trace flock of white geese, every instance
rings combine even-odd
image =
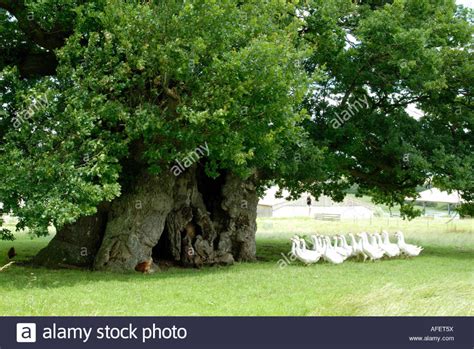
[[[348,234],[350,240],[350,244],[344,235],[337,235],[333,236],[333,245],[329,236],[315,235],[311,235],[312,244],[312,248],[307,248],[305,240],[297,236],[291,237],[292,245],[291,252],[296,258],[305,264],[312,264],[322,260],[326,261],[333,264],[340,264],[349,258],[353,258],[376,260],[380,259],[384,257],[392,258],[403,255],[410,257],[418,256],[423,249],[422,247],[406,243],[403,233],[400,231],[394,233],[398,243],[391,243],[388,232],[382,230],[382,234],[378,233],[370,234],[364,232],[357,234],[357,239],[352,233]]]

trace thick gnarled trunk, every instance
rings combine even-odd
[[[80,267],[90,267],[93,263],[98,250],[101,244],[107,223],[109,204],[103,204],[99,206],[96,214],[79,218],[75,223],[66,225],[58,231],[47,247],[41,250],[34,258],[33,263],[49,267],[75,266]]]
[[[46,248],[41,251],[35,259],[35,263],[49,266],[72,265],[110,271],[131,271],[144,262],[152,262],[150,271],[157,270],[157,263],[162,259],[187,267],[218,264],[231,264],[235,261],[250,261],[255,259],[256,251],[255,242],[257,197],[255,184],[251,179],[243,180],[229,172],[223,173],[216,179],[207,178],[201,165],[196,165],[177,177],[170,173],[164,173],[158,176],[143,174],[136,177],[132,189],[111,203],[102,207],[96,215],[79,219],[76,223],[61,229]],[[81,256],[85,246],[87,251],[87,257]]]

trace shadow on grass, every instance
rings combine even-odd
[[[222,267],[206,267],[199,270],[193,269],[187,269],[171,268],[167,271],[144,275],[134,272],[117,273],[83,270],[49,269],[39,267],[13,266],[8,270],[0,274],[0,290],[11,289],[17,289],[21,290],[38,288],[49,289],[63,287],[72,287],[78,285],[85,285],[93,283],[111,282],[130,283],[130,282],[137,283],[154,281],[158,282],[168,279],[201,277],[216,273],[229,272],[231,267],[226,268]]]
[[[256,270],[262,270],[277,266],[280,259],[289,258],[290,245],[288,241],[275,239],[257,239],[257,262],[253,263],[238,264],[228,267],[222,267],[216,266],[199,269],[188,269],[173,267],[165,271],[149,275],[139,274],[135,272],[115,273],[84,270],[49,269],[37,267],[15,265],[0,274],[0,289],[45,289],[83,285],[106,282],[136,283],[156,281],[158,287],[160,282],[169,279],[205,278],[216,274],[237,273],[244,272],[249,269]],[[474,259],[473,249],[464,249],[460,247],[432,245],[426,245],[425,249],[417,259],[432,258],[445,258],[457,261]],[[354,266],[363,263],[351,261],[344,264]],[[291,267],[302,267],[301,263],[292,263]],[[0,259],[1,265],[6,264]],[[323,265],[327,267],[334,267],[331,265]],[[386,260],[379,263],[386,263]]]

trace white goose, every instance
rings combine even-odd
[[[411,257],[418,256],[421,252],[423,249],[423,247],[418,246],[406,243],[404,237],[403,232],[399,231],[395,233],[395,237],[397,238],[397,244],[401,251],[402,252],[407,255]]]
[[[389,239],[389,235],[387,231],[382,231],[382,236],[381,240],[382,240],[381,244],[383,249],[385,250],[387,255],[392,258],[400,255],[400,249],[397,244],[391,243]]]
[[[347,259],[350,255],[346,249],[342,246],[342,243],[341,244],[341,246],[339,246],[339,242],[342,242],[342,240],[338,235],[337,235],[333,237],[334,241],[334,245],[333,247],[335,251],[344,257],[344,259]]]
[[[321,255],[323,252],[322,245],[320,237],[315,235],[311,235],[311,239],[313,244],[313,251],[316,251],[320,253]]]
[[[344,235],[342,235],[340,236],[341,242],[341,246],[346,250],[348,258],[349,257],[353,256],[353,247],[348,245],[346,238]]]
[[[362,257],[364,262],[367,258],[367,255],[363,252],[361,243],[361,239],[358,241],[356,241],[355,236],[351,233],[349,233],[349,237],[351,238],[351,242],[353,251],[353,256],[356,257]]]
[[[364,232],[357,235],[361,236],[360,237],[362,241],[362,249],[365,254],[372,260],[374,260],[379,259],[383,257],[384,253],[380,248],[372,246],[373,245],[369,244],[367,233]]]
[[[376,236],[375,234],[369,234],[368,237],[370,240],[370,245],[374,247],[375,248],[380,248],[377,241]]]
[[[327,235],[323,241],[323,259],[333,264],[342,264],[345,258],[340,254],[336,252],[331,244],[330,238]]]
[[[321,253],[317,252],[318,251],[307,250],[306,248],[306,244],[304,240],[305,239],[300,239],[299,237],[295,237],[291,239],[292,243],[292,252],[295,256],[298,259],[302,262],[306,264],[310,264],[315,263],[321,258]]]

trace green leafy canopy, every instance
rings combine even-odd
[[[143,168],[158,174],[169,170],[174,160],[207,143],[210,155],[202,161],[209,176],[217,176],[225,169],[244,177],[255,176],[261,189],[275,182],[296,195],[304,191],[341,200],[349,188],[357,183],[359,195],[370,194],[376,202],[402,205],[402,212],[412,218],[416,213],[405,198],[416,194],[415,189],[429,180],[445,190],[459,189],[468,203],[473,201],[473,87],[472,11],[456,7],[453,1],[398,0],[390,1],[314,0],[301,1],[263,0],[235,1],[231,0],[155,1],[0,1],[0,107],[0,198],[4,212],[19,217],[18,228],[28,228],[35,234],[45,234],[49,225],[60,227],[94,211],[101,202],[117,198],[127,185],[127,178]],[[367,100],[367,106],[358,108],[337,128],[333,122],[359,100]],[[406,110],[416,106],[423,116],[414,119]]]
[[[309,52],[295,45],[301,20],[287,14],[295,12],[294,6],[281,1],[249,1],[237,6],[235,1],[167,1],[156,4],[110,1],[97,10],[97,4],[76,6],[74,32],[56,53],[59,63],[56,76],[23,81],[15,67],[5,67],[2,74],[3,97],[10,112],[4,120],[4,135],[0,152],[2,160],[0,172],[5,181],[0,185],[0,195],[6,213],[11,211],[20,218],[20,225],[42,233],[50,223],[60,226],[94,210],[99,203],[119,195],[127,174],[134,169],[124,169],[124,159],[139,155],[152,172],[168,171],[173,160],[206,143],[210,151],[206,164],[208,174],[215,177],[221,169],[227,169],[244,176],[275,167],[280,160],[282,149],[301,138],[302,130],[301,121],[308,115],[298,107],[304,96],[310,81],[301,64]],[[34,109],[30,116],[13,128],[19,113],[28,114],[29,109]],[[35,107],[42,98],[48,102]]]

